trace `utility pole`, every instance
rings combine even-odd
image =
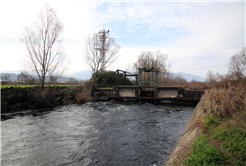
[[[100,51],[100,54],[102,58],[101,65],[105,67],[102,68],[102,71],[106,71],[106,66],[105,61],[106,57],[105,56],[105,52],[107,49],[105,47],[106,38],[108,38],[109,34],[109,30],[105,31],[107,30],[103,30],[99,31],[99,43],[96,45],[100,48],[94,48]]]

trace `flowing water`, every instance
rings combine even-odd
[[[170,155],[177,142],[185,128],[194,108],[193,106],[154,105],[149,103],[139,104],[124,104],[109,102],[89,102],[82,105],[73,105],[58,107],[51,111],[45,112],[32,110],[31,112],[24,112],[16,114],[2,115],[6,117],[12,117],[1,122],[2,141],[1,150],[1,162],[2,166],[11,165],[31,166],[36,165],[72,165],[88,166],[98,165],[111,166],[128,165],[145,166],[162,165]]]

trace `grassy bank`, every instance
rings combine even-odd
[[[227,88],[221,88],[211,89],[210,92],[206,92],[203,98],[205,106],[205,114],[202,119],[202,134],[198,137],[193,142],[190,147],[187,147],[186,151],[182,154],[186,157],[183,158],[183,165],[189,165],[193,166],[202,165],[225,165],[242,166],[246,166],[246,87],[245,83],[238,83],[237,85],[231,86]]]

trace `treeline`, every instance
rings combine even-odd
[[[158,86],[181,86],[188,89],[198,90],[203,89],[209,89],[217,87],[217,88],[221,87],[222,88],[228,88],[228,84],[235,84],[239,82],[246,81],[246,64],[245,47],[243,47],[242,50],[231,57],[230,60],[227,74],[223,75],[218,73],[213,73],[212,71],[208,71],[205,82],[200,82],[195,80],[188,82],[185,78],[180,75],[175,75],[170,72],[171,63],[167,63],[168,56],[166,54],[162,54],[160,51],[152,52],[151,51],[145,52],[141,52],[139,56],[137,61],[133,65],[129,65],[126,69],[128,72],[133,71],[134,73],[138,73],[138,68],[150,68],[152,67],[158,70]],[[155,79],[155,73],[150,73],[146,72],[142,74],[142,80],[151,80]],[[145,85],[149,85],[151,83],[144,83]]]

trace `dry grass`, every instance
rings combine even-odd
[[[63,105],[67,105],[71,104],[70,99],[70,93],[68,89],[67,89],[63,92],[65,92],[63,98]]]
[[[230,86],[230,84],[228,88],[214,88],[204,94],[203,98],[205,101],[205,106],[207,110],[207,113],[211,115],[219,115],[227,117],[230,117],[239,113],[246,110],[246,86],[245,82],[241,82],[236,85]]]
[[[91,90],[90,90],[86,88],[85,88],[80,92],[76,93],[75,98],[76,102],[79,103],[84,103],[91,100],[92,99],[90,95]]]
[[[169,81],[164,82],[166,83],[159,83],[160,86],[179,86],[184,88],[188,90],[207,90],[211,88],[211,84],[206,82],[199,82],[195,81],[187,82],[183,81],[185,82],[177,82],[169,80]]]
[[[235,126],[239,127],[244,131],[246,132],[246,110],[242,111],[244,112],[241,112],[239,116],[234,115],[233,118],[235,120],[231,121],[231,123],[234,127]]]
[[[179,81],[168,80],[164,82],[159,82],[159,85],[162,86],[180,86],[188,90],[202,90],[219,89],[227,89],[232,86],[237,86],[238,84],[238,82],[234,80],[228,80],[209,82],[199,82],[194,80],[190,82],[182,81],[181,82]]]
[[[192,82],[187,82],[183,87],[187,89],[188,90],[206,90],[210,89],[211,84],[207,83],[208,82],[204,82],[190,81]]]

